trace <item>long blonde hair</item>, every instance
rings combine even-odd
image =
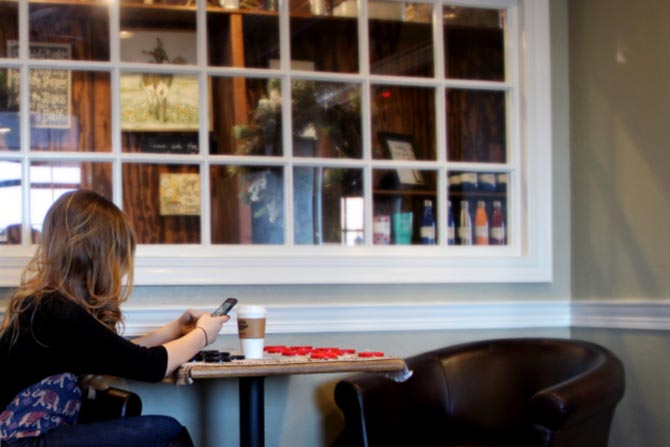
[[[87,190],[76,190],[64,194],[51,206],[44,219],[43,230],[37,251],[24,270],[20,286],[11,297],[2,326],[2,332],[12,329],[14,341],[20,329],[19,316],[31,301],[36,306],[30,306],[33,310],[52,294],[58,294],[76,303],[85,309],[95,318],[115,333],[122,322],[120,306],[130,295],[133,283],[134,252],[136,245],[135,235],[125,215],[110,201],[95,192]]]

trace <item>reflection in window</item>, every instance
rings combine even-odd
[[[358,28],[356,18],[357,5],[355,0],[348,0],[333,2],[322,0],[291,0],[289,6],[291,12],[290,21],[290,32],[292,68],[302,70],[347,73],[354,73],[358,71]],[[333,20],[326,17],[332,15],[340,16],[340,20]]]
[[[19,78],[20,70],[16,69],[0,69],[0,151],[7,150],[18,150],[20,146],[19,117]]]
[[[2,211],[0,214],[0,243],[8,243],[13,244],[21,242],[20,235],[21,209],[21,164],[18,162],[0,162],[0,203],[2,207]]]
[[[493,9],[479,9],[445,5],[443,9],[444,25],[444,53],[445,72],[449,78],[503,81],[505,77],[504,49],[505,19],[505,12]]]
[[[506,93],[502,91],[493,91],[458,89],[450,89],[446,92],[447,112],[447,134],[448,160],[453,161],[462,161],[503,163],[507,161],[507,111]]]
[[[296,244],[312,244],[317,245],[331,243],[350,245],[363,242],[363,233],[362,170],[319,167],[295,167],[294,172],[294,214],[295,230],[294,235]],[[360,199],[360,205],[355,204]]]
[[[41,231],[43,220],[51,204],[67,191],[81,188],[94,190],[108,199],[112,200],[111,173],[111,163],[95,162],[33,162],[30,167],[30,222],[33,230]]]
[[[31,48],[31,57],[38,59],[62,59],[66,57],[54,57],[54,53],[48,50],[49,46],[67,51],[67,59],[97,61],[109,61],[109,8],[106,2],[70,2],[75,4],[58,4],[54,2],[31,2],[29,8],[29,29],[31,46],[41,47],[42,51],[32,54]],[[82,34],[87,37],[82,39]]]
[[[30,214],[31,218],[30,222],[33,229],[41,232],[44,218],[49,208],[60,196],[66,192],[80,187],[82,173],[81,172],[81,167],[73,166],[33,165],[30,170],[31,188]]]
[[[208,56],[209,65],[255,68],[270,68],[280,57],[279,32],[279,14],[231,14],[229,9],[218,9],[208,6],[207,20]],[[269,0],[262,2],[239,2],[240,9],[271,10],[277,10],[278,0]],[[238,0],[221,0],[218,4],[225,2],[234,2]],[[244,45],[238,44],[244,41]]]
[[[434,72],[433,61],[432,4],[428,3],[407,3],[372,0],[367,3],[368,7],[370,47],[370,70],[374,74],[432,77]]]
[[[361,131],[361,88],[360,84],[293,80],[292,88],[293,139],[298,142],[295,155],[301,156],[339,158],[354,158],[358,159],[362,157]],[[309,144],[301,144],[312,141],[311,148]]]
[[[361,245],[364,241],[364,201],[363,197],[344,197],[342,200],[342,217],[341,221],[343,236],[343,244],[348,246],[353,245]]]
[[[282,156],[282,100],[281,81],[276,78],[210,77],[210,85],[212,89],[212,104],[216,104],[212,111],[212,128],[210,146],[210,154],[228,154],[258,156]]]
[[[216,244],[284,244],[284,217],[283,170],[280,168],[264,166],[242,166],[210,166],[210,179],[212,242]]]

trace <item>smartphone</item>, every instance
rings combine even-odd
[[[213,313],[212,311],[212,316],[218,316],[227,315],[232,308],[237,304],[238,300],[236,298],[228,297]]]

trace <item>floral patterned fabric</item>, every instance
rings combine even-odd
[[[77,376],[71,373],[64,373],[48,377],[20,392],[0,415],[0,440],[10,440],[29,437],[35,437],[61,426],[75,424],[81,407],[82,393],[77,383]]]

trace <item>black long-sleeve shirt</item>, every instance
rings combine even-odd
[[[65,372],[84,374],[109,375],[147,382],[157,382],[163,380],[167,365],[167,350],[162,346],[148,348],[139,346],[109,330],[79,305],[59,295],[45,296],[35,314],[32,307],[22,313],[20,334],[16,343],[10,346],[11,333],[7,330],[0,338],[0,413],[19,392],[49,376]]]

